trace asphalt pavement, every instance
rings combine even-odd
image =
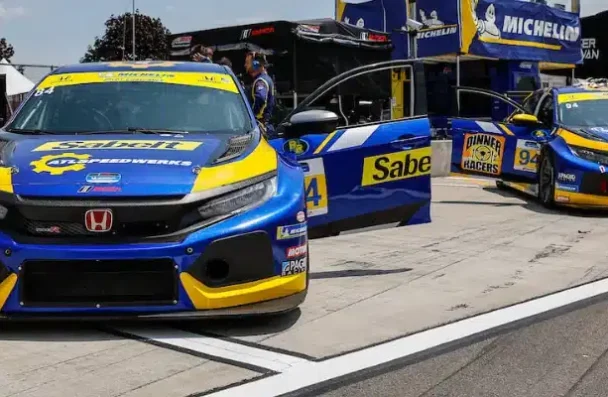
[[[326,397],[464,397],[516,397],[520,396],[547,397],[600,397],[608,395],[608,300],[589,306],[500,335],[470,344],[443,354],[439,354],[402,368],[392,368],[367,379],[356,380],[348,385],[343,383],[333,390],[314,394]]]

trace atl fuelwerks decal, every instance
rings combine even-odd
[[[295,260],[291,260],[282,262],[282,276],[292,275],[302,273],[306,271],[306,258],[302,258]]]
[[[120,149],[130,149],[166,150],[185,151],[193,151],[203,144],[202,142],[190,141],[167,141],[145,140],[86,140],[82,141],[65,141],[47,142],[35,148],[34,152],[46,151],[71,150],[88,150],[97,149],[101,150]]]
[[[427,147],[419,149],[410,150],[393,153],[365,158],[364,162],[362,180],[362,186],[368,186],[431,174],[431,148]]]
[[[502,161],[505,145],[505,138],[501,136],[486,134],[465,134],[461,166],[463,170],[489,174],[494,175],[499,175],[501,170]]]
[[[54,175],[61,175],[68,171],[80,171],[84,170],[87,164],[118,164],[151,165],[174,166],[179,166],[188,167],[193,165],[191,161],[172,160],[156,159],[134,158],[121,159],[103,158],[92,158],[92,155],[86,154],[64,153],[57,155],[47,155],[42,157],[38,160],[33,161],[29,164],[33,167],[33,172],[40,173],[45,172]]]
[[[277,227],[277,239],[281,240],[294,238],[306,235],[307,231],[307,223],[300,223],[300,224],[281,226]]]

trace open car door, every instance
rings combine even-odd
[[[403,225],[430,222],[431,174],[431,137],[430,124],[426,114],[425,90],[416,94],[416,87],[424,87],[424,73],[421,65],[409,60],[383,62],[359,67],[334,78],[323,85],[296,107],[279,127],[280,138],[271,140],[271,144],[279,151],[295,158],[305,172],[309,233],[311,238],[338,234],[343,231],[391,223]],[[421,115],[387,121],[349,126],[338,126],[339,117],[334,113],[323,110],[306,110],[317,100],[342,83],[369,73],[389,71],[395,69],[410,75],[410,115]]]
[[[551,126],[543,124],[534,114],[529,114],[523,106],[506,96],[493,91],[469,87],[456,87],[456,95],[458,107],[458,116],[460,113],[461,93],[482,95],[505,103],[516,110],[506,120],[498,122],[497,121],[456,117],[451,119],[452,152],[451,163],[451,169],[452,173],[469,174],[498,178],[506,181],[535,183],[541,146],[547,139],[550,133]]]

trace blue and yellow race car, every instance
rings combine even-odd
[[[499,122],[477,119],[455,118],[451,120],[451,132],[453,140],[452,157],[452,172],[470,174],[496,178],[498,187],[510,187],[538,198],[543,205],[551,207],[556,205],[585,208],[608,208],[608,175],[605,170],[608,165],[608,90],[604,84],[589,82],[567,87],[543,89],[533,92],[520,104],[496,92],[467,87],[457,87],[457,93],[478,94],[503,102],[516,109],[506,120]]]
[[[269,143],[258,127],[245,94],[232,71],[217,64],[154,62],[83,64],[59,68],[42,79],[0,132],[0,318],[16,319],[67,318],[178,318],[275,313],[292,310],[304,301],[309,283],[308,227],[330,227],[333,232],[397,219],[405,223],[429,222],[430,182],[430,139],[429,120],[423,117],[335,131],[338,117],[331,112],[303,111],[290,118],[289,137]],[[414,150],[402,147],[404,126],[417,145]]]

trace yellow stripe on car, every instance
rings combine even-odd
[[[12,174],[12,169],[9,167],[0,167],[0,191],[3,192],[9,193],[13,193]]]
[[[276,170],[278,163],[276,151],[271,147],[265,139],[261,139],[259,144],[248,156],[243,159],[224,164],[202,168],[195,181],[192,190],[193,193],[229,185],[259,176]]]
[[[187,294],[195,308],[199,310],[219,309],[257,303],[264,301],[286,297],[306,290],[306,273],[302,273],[289,276],[278,276],[258,281],[224,287],[212,288],[206,286],[184,271],[180,276],[180,280]]]
[[[511,136],[515,135],[506,125],[502,124],[498,124],[498,125],[507,135],[511,135]]]
[[[0,285],[0,308],[1,310],[15,286],[17,282],[17,275],[11,273]]]
[[[602,92],[587,92],[564,94],[560,94],[557,99],[559,104],[565,103],[585,101],[591,100],[595,100],[608,99],[608,92]]]
[[[581,136],[564,129],[559,129],[557,133],[560,136],[564,139],[566,143],[573,146],[577,146],[585,148],[593,149],[601,151],[608,151],[608,143],[600,142],[595,140],[587,139]]]
[[[116,72],[111,70],[106,72],[68,73],[51,75],[44,79],[35,89],[42,90],[50,88],[75,85],[101,83],[124,82],[154,82],[168,84],[173,84],[211,88],[237,93],[239,92],[236,84],[232,77],[226,74],[218,73],[178,72],[124,71]]]
[[[334,131],[327,136],[317,148],[314,153],[315,154],[319,154],[327,145],[333,138],[336,134],[339,131]]]

